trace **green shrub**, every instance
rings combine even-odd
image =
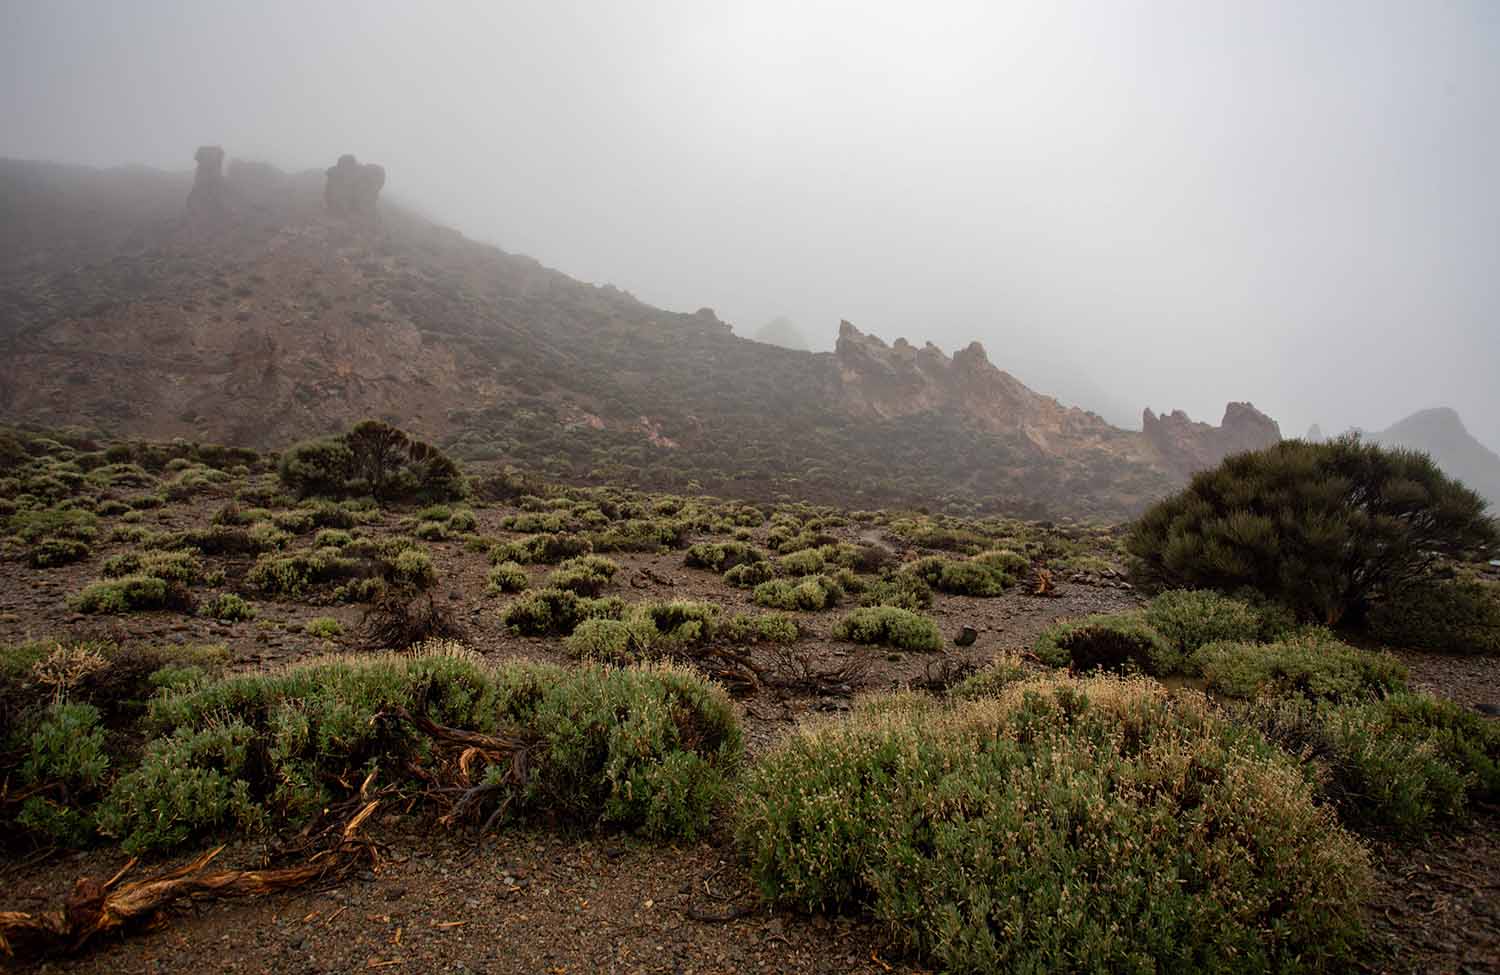
[[[1347,617],[1357,618],[1381,597],[1423,577],[1441,558],[1470,558],[1500,545],[1500,533],[1485,511],[1486,503],[1479,495],[1443,474],[1426,454],[1382,447],[1345,438],[1320,445],[1296,440],[1229,457],[1217,468],[1196,474],[1186,490],[1152,507],[1134,523],[1127,544],[1138,581],[1151,588],[1206,588],[1232,593],[1245,586],[1297,610],[1301,615],[1332,626]]]
[[[759,615],[737,614],[726,621],[721,630],[723,639],[736,643],[770,643],[788,645],[796,642],[801,633],[794,619],[782,613],[773,612]]]
[[[31,546],[48,539],[70,539],[83,542],[92,542],[97,534],[98,518],[90,512],[74,508],[53,508],[16,512],[7,521],[7,529],[24,544]]]
[[[791,610],[813,611],[832,607],[838,604],[845,595],[838,583],[824,575],[814,575],[795,580],[774,579],[756,586],[753,592],[753,599],[756,604],[769,608]]]
[[[935,623],[930,619],[907,610],[889,606],[856,608],[836,624],[832,634],[834,638],[864,644],[878,644],[911,651],[926,652],[937,651],[941,646],[941,635]]]
[[[529,578],[524,568],[519,564],[513,561],[506,561],[492,568],[489,573],[489,583],[492,590],[503,593],[514,593],[523,591],[529,587]]]
[[[1184,659],[1174,646],[1135,614],[1092,615],[1081,620],[1061,622],[1048,627],[1038,638],[1033,650],[1041,661],[1053,667],[1069,666],[1080,671],[1101,668],[1116,670],[1138,670],[1157,676],[1172,674],[1181,669]]]
[[[875,606],[886,605],[917,612],[930,608],[933,600],[932,589],[918,576],[904,572],[894,572],[867,586],[860,599],[860,604],[864,606]]]
[[[246,583],[264,593],[295,598],[305,595],[313,586],[358,576],[363,570],[358,561],[343,555],[341,549],[329,548],[296,552],[289,555],[262,555],[251,568],[245,578]]]
[[[1257,610],[1247,602],[1222,595],[1211,590],[1170,590],[1153,597],[1144,610],[1144,621],[1170,642],[1180,654],[1188,657],[1205,644],[1226,641],[1257,641],[1278,636],[1276,632],[1268,632],[1267,622]]]
[[[1199,648],[1194,659],[1195,668],[1201,672],[1210,691],[1226,698],[1243,699],[1296,695],[1312,699],[1353,702],[1381,696],[1406,689],[1407,670],[1394,656],[1364,652],[1339,642],[1327,634],[1313,632],[1274,643],[1214,642]]]
[[[412,438],[402,431],[379,421],[365,420],[340,437],[302,443],[283,453],[278,470],[282,485],[300,497],[317,496],[338,497],[368,493],[380,501],[439,501],[460,498],[465,490],[461,473],[455,463],[434,446]]]
[[[84,613],[124,614],[137,611],[172,608],[177,609],[186,608],[190,601],[182,589],[158,577],[143,575],[128,575],[120,578],[92,583],[71,599],[69,605],[74,611]]]
[[[569,635],[582,620],[594,618],[620,619],[624,612],[624,603],[616,597],[597,599],[581,597],[571,591],[556,589],[541,589],[527,593],[506,607],[501,616],[503,624],[517,634],[529,636]]]
[[[322,639],[331,639],[343,634],[343,625],[334,617],[316,617],[307,621],[304,625],[304,630],[308,635]]]
[[[585,555],[566,560],[546,578],[545,585],[574,592],[582,596],[598,596],[619,570],[619,565],[606,558],[594,555]]]
[[[593,548],[600,552],[619,551],[659,552],[684,546],[691,527],[687,522],[670,519],[631,519],[620,523],[613,524],[608,528],[591,534]]]
[[[679,600],[668,602],[650,602],[631,605],[619,619],[595,619],[582,621],[566,640],[567,649],[576,656],[611,663],[641,662],[666,658],[684,647],[700,645],[713,638],[718,628],[719,607],[712,603]]]
[[[1346,823],[1362,831],[1406,837],[1418,836],[1443,823],[1463,818],[1473,802],[1492,803],[1500,798],[1500,726],[1451,702],[1405,692],[1348,706],[1291,697],[1264,701],[1245,712],[1251,722],[1293,754],[1305,756],[1313,763],[1321,791]]]
[[[193,685],[153,700],[147,726],[155,735],[140,766],[117,779],[100,814],[101,827],[131,852],[167,849],[229,829],[252,832],[274,825],[303,822],[331,803],[351,796],[368,771],[380,769],[383,781],[404,781],[408,767],[426,751],[426,739],[405,722],[374,716],[401,707],[449,727],[508,736],[528,743],[526,774],[518,784],[502,779],[509,768],[475,766],[476,780],[495,787],[490,809],[504,809],[509,819],[535,815],[548,821],[628,829],[648,836],[693,838],[707,827],[710,813],[741,758],[742,738],[734,708],[723,692],[687,672],[662,667],[620,670],[594,667],[571,670],[524,662],[493,669],[468,656],[440,652],[320,662]]]
[[[73,539],[63,538],[50,538],[39,541],[30,547],[27,554],[28,564],[34,568],[47,568],[77,562],[89,557],[91,549],[87,543]]]
[[[956,700],[972,700],[984,697],[994,697],[1006,688],[1026,678],[1027,672],[1019,656],[1015,654],[1002,654],[994,659],[987,665],[948,689],[948,696]]]
[[[469,533],[475,531],[477,527],[477,517],[473,511],[466,508],[454,510],[448,521],[448,528],[455,533]]]
[[[524,539],[500,544],[491,550],[490,559],[492,563],[511,561],[527,564],[554,564],[564,560],[592,552],[594,547],[587,537],[565,533],[532,535]]]
[[[423,590],[430,588],[438,583],[436,569],[428,552],[420,548],[402,548],[391,562],[386,572],[388,580],[398,585]]]
[[[800,550],[782,557],[776,561],[775,567],[780,574],[793,577],[808,576],[823,572],[825,565],[825,561],[821,551],[815,548],[809,548]]]
[[[740,788],[735,833],[761,892],[774,903],[811,911],[867,910],[932,967],[953,973],[1012,971],[1198,971],[1235,972],[1345,970],[1362,942],[1362,903],[1372,885],[1367,853],[1317,805],[1295,765],[1263,741],[1217,718],[1201,697],[1174,698],[1153,682],[1056,677],[1013,684],[988,697],[949,708],[916,694],[864,702],[852,717],[809,726],[793,734],[748,770]]]
[[[105,748],[105,731],[100,725],[100,711],[91,705],[61,701],[51,704],[31,734],[17,774],[22,794],[28,793],[16,816],[16,826],[49,842],[65,846],[85,846],[93,837],[95,829],[93,806],[99,798],[110,763]]]
[[[104,561],[100,571],[105,577],[117,578],[129,575],[148,575],[167,581],[186,585],[202,581],[204,567],[192,551],[175,549],[141,553],[123,553],[112,556]]]
[[[702,568],[717,572],[726,572],[738,566],[759,563],[765,560],[765,555],[752,545],[737,541],[724,542],[699,543],[692,546],[685,552],[684,565],[691,568]]]
[[[1016,580],[1005,566],[1010,564],[1009,553],[996,552],[961,561],[934,556],[921,559],[906,566],[903,571],[919,579],[935,590],[953,594],[980,597],[998,596]]]
[[[221,593],[204,600],[198,607],[199,615],[225,622],[236,622],[254,618],[255,611],[249,603],[237,594],[231,593]]]
[[[762,560],[735,565],[724,572],[723,579],[726,584],[739,588],[753,588],[771,580],[774,576],[774,570],[770,562]]]
[[[313,543],[315,548],[340,548],[350,545],[354,540],[352,535],[347,531],[341,529],[330,528],[318,530]]]
[[[1442,653],[1500,655],[1500,586],[1472,578],[1460,578],[1451,580],[1423,579],[1400,588],[1371,609],[1368,620],[1369,633],[1383,643],[1391,646]]]
[[[412,533],[414,537],[427,541],[438,541],[445,540],[449,534],[445,523],[434,521],[423,521],[418,523]]]

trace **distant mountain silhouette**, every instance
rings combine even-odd
[[[1386,445],[1404,447],[1428,453],[1444,472],[1459,480],[1488,499],[1493,510],[1500,511],[1500,456],[1471,435],[1465,427],[1457,412],[1449,408],[1433,408],[1416,412],[1383,431],[1365,434],[1365,439]]]

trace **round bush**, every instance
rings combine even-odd
[[[934,967],[954,973],[1012,971],[1328,971],[1349,967],[1360,940],[1361,906],[1372,877],[1365,852],[1312,798],[1310,787],[1293,762],[1264,740],[1217,718],[1200,695],[1172,695],[1152,681],[1055,677],[1012,684],[994,696],[949,708],[897,698],[864,705],[852,717],[808,726],[769,753],[745,774],[735,835],[766,898],[803,911],[866,909]]]
[[[834,638],[862,644],[878,644],[911,651],[930,652],[940,649],[942,641],[938,628],[931,619],[910,611],[890,606],[856,608],[836,624],[833,630]]]
[[[1052,666],[1069,666],[1081,671],[1099,668],[1117,670],[1137,669],[1158,676],[1174,673],[1182,666],[1183,657],[1170,642],[1134,614],[1092,615],[1081,620],[1056,623],[1040,635],[1034,648],[1039,659]]]

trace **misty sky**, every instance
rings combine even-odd
[[[1218,421],[1226,399],[1249,399],[1281,421],[1283,433],[1385,426],[1417,408],[1449,404],[1493,448],[1500,438],[1500,3],[1356,0],[960,3],[672,2],[392,3],[0,0],[0,155],[108,165],[131,162],[190,169],[193,149],[204,142],[288,168],[327,167],[344,151],[387,166],[387,190],[474,236],[674,310],[711,306],[745,336],[779,313],[796,320],[816,348],[830,348],[840,317],[882,336],[955,348],[979,338],[995,363],[1035,387],[1136,426],[1143,405]]]

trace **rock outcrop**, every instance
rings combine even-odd
[[[378,198],[386,179],[385,169],[377,164],[360,164],[354,155],[346,154],[340,157],[336,165],[326,170],[325,203],[328,212],[337,216],[354,219],[373,220],[377,217]]]
[[[194,154],[196,165],[193,185],[187,200],[187,211],[195,217],[220,215],[226,212],[228,207],[223,168],[225,153],[220,146],[201,146]]]
[[[1036,448],[1045,453],[1062,453],[1081,443],[1112,443],[1124,448],[1129,435],[1090,412],[1064,406],[1051,397],[1039,394],[990,362],[982,345],[976,340],[950,357],[928,341],[920,349],[901,337],[889,346],[876,336],[864,334],[847,321],[841,323],[835,351],[844,402],[853,414],[890,418],[928,412],[960,413],[972,424],[991,433],[1019,433]]]
[[[1229,455],[1270,446],[1282,440],[1278,424],[1249,403],[1231,402],[1227,407],[1222,423],[1217,427],[1192,419],[1181,409],[1159,417],[1148,407],[1143,414],[1143,434],[1168,468],[1185,477],[1198,470],[1215,466]]]

